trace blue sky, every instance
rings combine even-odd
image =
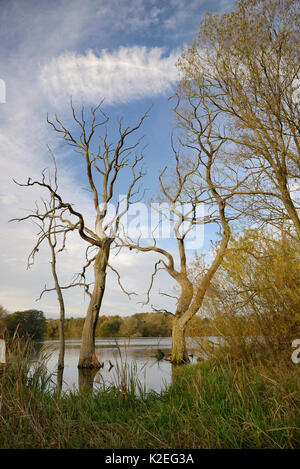
[[[104,97],[104,109],[113,123],[123,116],[126,123],[133,124],[149,106],[154,105],[143,129],[146,144],[145,161],[147,172],[144,185],[155,191],[159,169],[171,161],[169,142],[172,125],[172,114],[169,108],[168,98],[176,88],[178,77],[175,63],[183,45],[192,40],[205,11],[221,13],[231,8],[233,0],[177,0],[159,1],[153,0],[109,1],[96,0],[74,1],[0,0],[0,78],[6,82],[6,104],[0,104],[0,128],[1,286],[0,303],[10,311],[38,307],[49,316],[56,316],[57,308],[55,294],[46,296],[39,303],[35,302],[44,284],[51,285],[47,249],[42,250],[33,269],[26,271],[26,260],[34,241],[35,228],[29,224],[7,224],[10,218],[24,215],[24,209],[31,208],[40,195],[38,191],[21,189],[13,184],[12,179],[25,180],[30,176],[36,179],[44,167],[49,165],[49,156],[46,149],[46,143],[55,149],[59,167],[59,180],[64,196],[89,212],[89,201],[83,192],[79,166],[70,164],[63,149],[46,123],[46,113],[57,114],[65,121],[70,123],[69,98],[72,94],[75,105],[94,105]],[[103,314],[117,313],[125,315],[140,311],[146,288],[151,276],[155,256],[133,256],[125,252],[114,260],[122,275],[124,286],[139,292],[138,297],[130,301],[120,291],[116,281],[110,276],[102,310]],[[77,237],[72,237],[67,255],[60,259],[62,284],[68,282],[73,273],[79,271],[84,247]],[[66,295],[68,315],[84,315],[87,303],[81,291],[74,291]],[[151,300],[157,307],[173,307],[158,295],[158,285],[156,285]],[[158,284],[167,290],[173,286],[166,274],[162,274]],[[209,248],[209,232],[204,247]],[[138,270],[140,276],[133,275]],[[150,310],[149,305],[142,310]]]

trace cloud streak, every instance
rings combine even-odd
[[[164,49],[157,47],[148,48],[143,46],[133,46],[131,47],[121,47],[111,52],[104,50],[97,56],[91,49],[84,55],[73,52],[64,53],[50,60],[48,64],[42,65],[40,73],[40,80],[42,88],[55,103],[67,98],[71,95],[76,99],[94,103],[105,97],[105,104],[126,103],[141,98],[166,94],[178,80],[178,72],[176,66],[176,61],[179,53],[172,51],[168,56],[164,56]]]

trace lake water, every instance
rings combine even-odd
[[[95,373],[95,372],[86,371],[79,373],[77,367],[79,355],[81,339],[66,340],[65,346],[65,367],[63,373],[63,380],[62,389],[65,391],[78,389],[82,383],[88,384],[95,389],[100,388],[104,382],[107,385],[118,383],[120,375],[117,368],[126,368],[128,372],[134,369],[134,373],[145,391],[148,392],[152,390],[160,392],[168,387],[171,383],[172,371],[172,365],[165,359],[157,360],[158,350],[167,356],[171,353],[171,338],[104,338],[102,339],[96,339],[96,354],[103,367]],[[50,373],[53,373],[53,384],[56,384],[56,371],[58,356],[58,340],[51,340],[41,343],[50,355],[47,361],[47,368]],[[188,349],[190,353],[194,352],[195,344],[188,340]],[[190,362],[196,362],[196,357],[192,356]]]

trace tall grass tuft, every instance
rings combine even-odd
[[[126,401],[130,396],[135,398],[137,396],[141,398],[145,398],[146,394],[146,386],[142,382],[139,376],[142,372],[146,373],[146,367],[147,363],[144,364],[140,370],[138,370],[138,366],[136,362],[132,361],[128,364],[128,359],[126,347],[123,354],[121,348],[116,341],[116,346],[118,350],[118,355],[119,359],[115,361],[113,372],[113,377],[112,386],[115,390],[118,389]]]

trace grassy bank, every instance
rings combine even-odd
[[[208,362],[180,367],[174,370],[172,387],[160,396],[154,393],[137,398],[130,389],[107,388],[95,395],[88,391],[61,395],[49,392],[48,379],[43,364],[37,367],[35,375],[28,381],[26,377],[29,364],[26,358],[27,351],[20,347],[17,353],[10,354],[10,366],[1,375],[0,447],[5,448],[196,448],[300,448],[300,442],[300,380],[297,366],[284,363],[263,364],[259,363],[247,367],[229,362]]]

